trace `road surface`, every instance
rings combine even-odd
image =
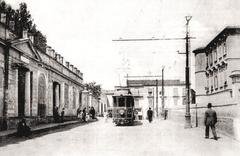
[[[97,122],[86,125],[76,127],[59,132],[24,140],[19,142],[0,147],[0,155],[3,156],[68,156],[196,156],[206,156],[210,155],[225,156],[235,156],[239,154],[240,148],[240,143],[226,136],[219,134],[219,140],[207,139],[204,138],[204,130],[200,128],[184,129],[183,125],[174,123],[174,122],[166,120],[154,120],[152,124],[146,121],[138,122],[133,126],[116,126],[109,120],[102,119]]]

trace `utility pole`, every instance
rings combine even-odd
[[[158,79],[156,79],[156,115],[158,119],[159,114],[158,109],[159,109],[158,106]]]
[[[162,114],[164,114],[165,103],[164,96],[164,68],[166,67],[163,67],[162,70],[162,98],[161,96],[162,104]]]
[[[185,124],[184,128],[190,128],[192,127],[191,122],[190,105],[190,83],[189,76],[190,78],[189,65],[189,29],[188,24],[189,26],[189,21],[190,21],[192,17],[190,16],[186,16],[186,22],[187,20],[186,27],[186,66],[185,70],[186,74],[185,73],[186,89],[186,109],[185,120]]]

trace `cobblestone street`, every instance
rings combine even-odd
[[[115,126],[110,119],[108,121],[101,119],[97,122],[86,125],[77,127],[70,129],[66,129],[66,131],[58,132],[12,144],[0,147],[0,155],[23,156],[29,155],[36,156],[48,155],[49,156],[64,156],[62,155],[77,156],[118,156],[122,155],[127,156],[134,156],[145,155],[157,156],[161,155],[166,156],[171,156],[175,155],[182,156],[194,155],[201,156],[215,155],[222,156],[226,155],[231,156],[237,155],[240,147],[240,143],[224,135],[219,134],[219,140],[207,139],[204,138],[204,130],[201,128],[183,129],[183,125],[174,123],[174,122],[166,120],[154,120],[151,124],[146,121],[136,122],[134,126]]]

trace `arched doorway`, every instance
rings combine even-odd
[[[54,81],[53,84],[53,89],[52,87],[53,91],[53,95],[52,93],[53,97],[53,115],[54,113],[54,108],[57,107],[59,108],[60,106],[60,94],[61,96],[60,89],[60,84],[58,82]]]
[[[42,117],[46,116],[46,82],[44,74],[40,74],[38,80],[38,116]]]

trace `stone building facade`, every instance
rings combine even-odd
[[[126,88],[129,88],[131,92],[134,97],[135,104],[135,108],[139,108],[142,112],[143,118],[146,118],[148,108],[151,107],[154,112],[155,117],[158,109],[158,112],[159,116],[161,115],[162,109],[162,101],[164,104],[164,109],[171,109],[182,106],[185,104],[185,84],[183,81],[177,80],[164,80],[164,96],[162,96],[162,80],[127,80],[127,84]],[[117,86],[115,88],[116,90],[123,87]]]
[[[33,46],[33,39],[24,31],[23,38],[19,38],[12,33],[3,23],[0,23],[0,125],[2,130],[16,127],[16,122],[23,117],[27,118],[27,121],[32,125],[51,122],[53,121],[53,110],[56,105],[59,109],[59,113],[65,107],[65,119],[70,120],[75,118],[77,108],[82,106],[86,107],[88,103],[84,99],[89,95],[81,94],[84,89],[83,82],[83,74],[75,67],[68,62],[65,62],[63,57],[48,46],[45,53],[38,50]]]
[[[195,70],[196,92],[196,100],[201,123],[202,124],[204,112],[206,108],[207,103],[211,102],[218,113],[219,119],[218,128],[227,133],[239,138],[239,122],[240,92],[240,39],[240,28],[236,27],[227,27],[219,33],[206,47],[197,49],[192,52],[195,54],[195,62],[196,66]]]

